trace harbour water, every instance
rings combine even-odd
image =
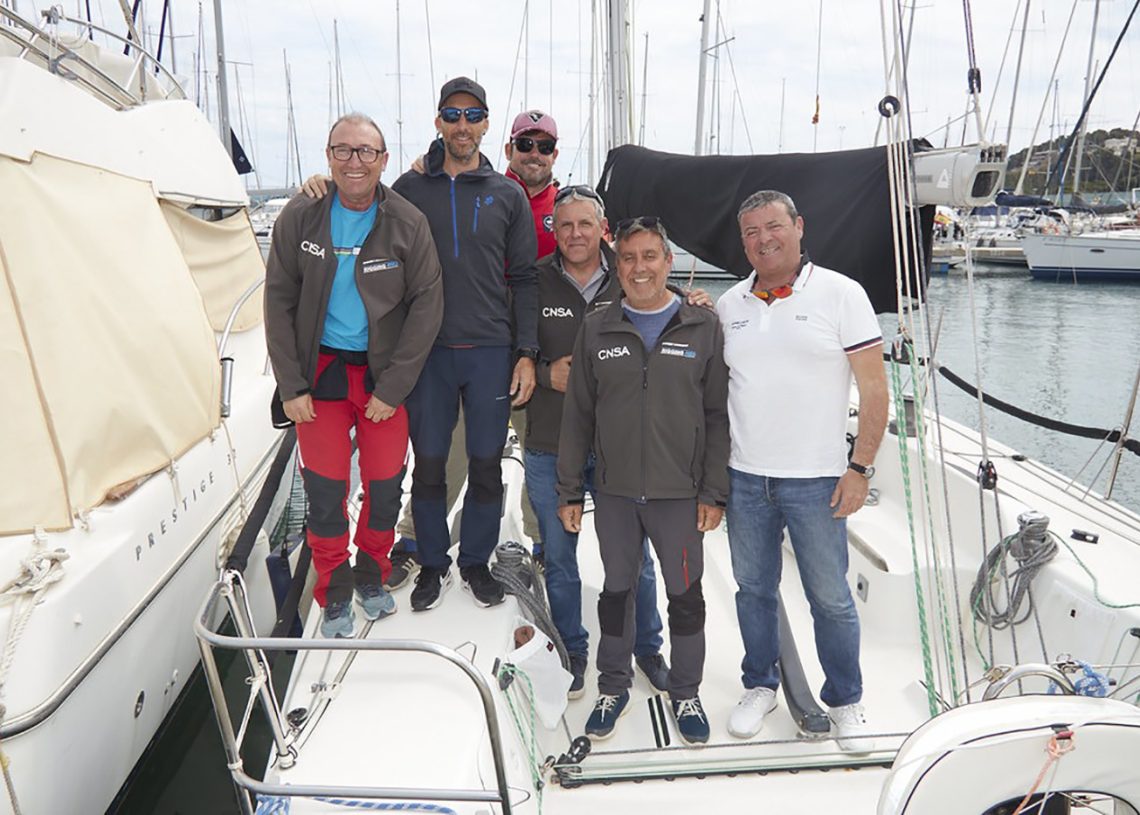
[[[929,287],[929,313],[936,340],[936,360],[971,383],[981,382],[987,393],[1037,415],[1078,425],[1111,428],[1121,425],[1140,361],[1140,286],[1091,284],[1055,284],[1008,276],[975,278],[973,289],[976,318],[971,317],[969,284],[963,275],[935,277]],[[165,731],[138,769],[131,787],[110,812],[184,815],[237,813],[237,808],[206,689],[200,675],[187,689]],[[1106,461],[1111,448],[1096,441],[1062,435],[986,407],[984,418],[988,436],[1071,477],[1082,471],[1077,484],[1090,485]],[[940,410],[949,418],[976,429],[980,427],[978,401],[940,377],[937,387]],[[1113,497],[1122,504],[1140,513],[1140,459],[1124,452]],[[245,756],[246,771],[259,776],[270,748],[266,732],[252,729]],[[241,665],[229,673],[228,697],[236,700],[244,673]],[[888,341],[896,333],[897,317],[885,314],[880,318]],[[730,284],[702,281],[697,283],[718,296]],[[274,669],[281,688],[289,671],[285,658]],[[1106,466],[1092,488],[1104,493]],[[398,738],[398,734],[375,734],[379,738]]]

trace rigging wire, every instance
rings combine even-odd
[[[1004,69],[1008,56],[1013,34],[1016,29],[1016,20],[1021,11],[1022,0],[1018,0],[1008,32],[996,78],[993,84],[994,91],[991,97],[984,121],[984,126],[988,130],[997,95],[997,90],[1001,85],[1001,81],[1004,74]],[[1028,1],[1025,8],[1028,15]]]

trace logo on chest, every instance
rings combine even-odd
[[[682,343],[665,342],[661,344],[660,354],[664,356],[670,356],[688,359],[694,359],[698,356],[695,351],[691,349],[689,345]]]
[[[611,348],[601,349],[597,352],[598,360],[610,360],[618,358],[631,356],[631,352],[627,346],[616,346]]]
[[[553,214],[546,214],[543,218],[543,227],[545,232],[550,233],[554,231],[553,225],[554,221],[553,218]]]
[[[362,274],[368,274],[376,272],[393,270],[399,268],[400,262],[394,259],[389,259],[382,258],[378,259],[373,259],[365,260],[362,264]]]
[[[300,246],[301,252],[306,252],[316,257],[325,258],[325,249],[317,244],[310,241],[306,240],[301,242]]]
[[[574,313],[572,309],[567,307],[560,306],[558,307],[544,307],[542,310],[542,316],[546,318],[570,318],[574,317]]]

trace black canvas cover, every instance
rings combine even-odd
[[[624,219],[642,215],[661,217],[672,241],[700,259],[742,278],[752,272],[741,243],[736,217],[739,206],[750,193],[765,189],[779,190],[791,196],[805,221],[803,247],[815,262],[851,277],[863,284],[877,313],[897,310],[895,249],[892,236],[886,147],[827,153],[766,156],[683,156],[627,145],[610,150],[599,188],[611,226]],[[924,245],[922,257],[929,259],[934,206],[921,208],[919,233]],[[923,270],[924,280],[929,268],[928,259]]]

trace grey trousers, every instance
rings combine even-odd
[[[449,514],[455,504],[460,490],[467,476],[467,463],[465,429],[461,406],[458,420],[452,435],[451,445],[445,467],[445,476],[447,485],[446,510]],[[524,533],[536,543],[541,543],[541,538],[536,517],[527,495],[524,483],[521,501],[524,524]],[[404,506],[396,529],[397,537],[416,539],[415,530],[411,507],[410,495]],[[526,410],[512,410],[510,420],[520,440],[520,452],[526,432]]]
[[[597,605],[601,632],[597,659],[599,693],[615,696],[633,685],[632,657],[635,637],[635,599],[642,554],[642,541],[648,536],[656,552],[667,593],[670,652],[669,694],[672,699],[687,699],[697,695],[702,676],[705,657],[705,607],[701,586],[703,570],[703,534],[697,530],[697,499],[654,499],[643,503],[599,492],[595,494],[595,523],[605,575],[603,589]]]

